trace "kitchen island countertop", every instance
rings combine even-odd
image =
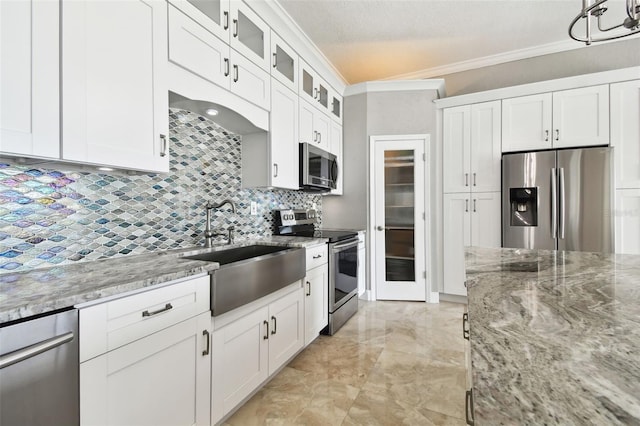
[[[208,273],[219,268],[219,263],[185,259],[180,255],[208,250],[201,247],[186,248],[138,255],[132,255],[16,272],[5,272],[0,275],[0,324],[62,309],[108,297],[114,296],[179,279]],[[222,245],[212,248],[218,250],[253,244],[277,245],[295,247],[305,247],[325,243],[327,239],[273,236],[254,240],[241,241],[233,245]]]
[[[466,250],[466,266],[475,423],[479,425],[542,424],[582,425],[587,424],[640,425],[640,256],[524,249],[486,249],[473,247]]]

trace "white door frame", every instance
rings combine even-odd
[[[376,240],[381,234],[375,231],[375,205],[376,201],[375,180],[375,145],[376,141],[403,140],[422,140],[424,144],[425,162],[425,169],[423,186],[424,190],[424,214],[425,220],[424,231],[425,251],[426,287],[426,303],[438,303],[438,292],[432,291],[432,266],[431,257],[433,246],[431,239],[431,189],[430,185],[431,171],[434,166],[431,154],[431,134],[411,134],[409,135],[370,135],[367,155],[369,163],[369,205],[367,217],[367,227],[369,238],[366,245],[370,283],[370,288],[366,298],[370,300],[376,300],[376,271],[375,258]]]

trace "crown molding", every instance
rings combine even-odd
[[[588,47],[584,44],[571,40],[551,43],[479,58],[426,69],[385,78],[382,80],[392,80],[421,79],[439,77],[446,75],[510,62],[520,60]],[[600,42],[591,46],[619,42],[635,38],[640,38],[640,34],[618,39]]]
[[[313,68],[317,72],[335,89],[341,94],[347,84],[344,77],[327,58],[318,47],[300,27],[284,8],[278,0],[272,0],[254,1],[248,0],[246,3],[268,23],[272,30],[276,32],[279,36],[297,52],[299,56]]]
[[[575,88],[620,82],[639,79],[640,77],[640,66],[580,75],[513,86],[433,100],[437,109],[497,100],[514,97],[525,96],[562,90],[574,89]]]
[[[355,84],[346,87],[344,94],[344,97],[366,93],[377,92],[406,91],[433,90],[437,91],[439,99],[445,96],[445,79],[419,79],[417,80],[394,80],[372,81]]]

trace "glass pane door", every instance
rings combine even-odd
[[[385,234],[386,250],[385,257],[386,281],[415,281],[415,252],[414,248],[415,210],[415,189],[414,174],[415,152],[411,150],[390,150],[384,152],[384,172]]]
[[[372,194],[374,216],[372,242],[374,247],[373,262],[375,273],[374,282],[376,298],[383,300],[426,300],[427,278],[426,266],[427,258],[426,252],[427,182],[425,147],[428,139],[428,135],[412,135],[410,136],[372,136],[374,163]]]

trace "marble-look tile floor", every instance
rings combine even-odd
[[[450,303],[430,304],[415,302],[360,302],[358,314],[333,336],[320,336],[225,422],[226,426],[269,425],[464,425],[465,359],[461,325],[463,305]]]

